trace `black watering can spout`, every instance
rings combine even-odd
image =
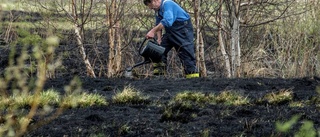
[[[146,64],[153,62],[157,63],[161,61],[162,56],[165,50],[165,48],[160,46],[155,39],[151,40],[145,38],[141,44],[140,43],[139,51],[139,55],[143,56],[144,57],[144,61],[138,63],[133,66],[126,69],[126,73],[125,76],[128,77],[132,77],[132,69],[141,65]]]
[[[132,69],[139,66],[144,64],[151,63],[151,61],[149,60],[144,59],[146,60],[143,61],[138,63],[131,67],[129,67],[125,70],[128,71],[132,71]]]

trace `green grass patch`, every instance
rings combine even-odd
[[[306,106],[306,102],[304,101],[293,101],[295,102],[290,102],[289,105],[291,107],[297,107],[302,108]]]
[[[150,97],[142,95],[142,93],[138,90],[131,86],[127,86],[125,87],[124,87],[123,91],[119,92],[114,96],[113,95],[112,100],[114,103],[121,104],[141,104],[147,103],[151,102],[147,99]]]
[[[200,92],[184,91],[186,92],[179,93],[175,96],[174,101],[191,101],[196,102],[200,104],[205,103],[212,103],[214,101],[214,97],[216,97],[212,94],[208,94]]]
[[[226,105],[236,105],[234,106],[241,105],[245,105],[250,103],[250,102],[249,98],[246,97],[239,94],[239,93],[231,91],[224,91],[222,92],[218,95],[216,97],[216,102],[218,103],[222,103]]]
[[[274,92],[269,93],[264,96],[260,101],[266,101],[270,104],[280,104],[287,103],[293,100],[294,96],[292,90],[293,89],[281,89],[280,91]]]
[[[217,95],[213,94],[199,92],[185,91],[180,93],[179,93],[164,107],[163,112],[161,117],[161,121],[178,121],[183,123],[188,122],[193,119],[197,117],[199,112],[200,112],[201,108],[203,108],[207,105],[217,104],[220,103],[226,105],[244,105],[249,103],[249,99],[240,95],[235,92],[228,91],[224,91]]]
[[[64,97],[58,92],[52,89],[50,89],[45,91],[41,92],[39,96],[35,96],[34,94],[29,94],[23,95],[21,94],[17,95],[13,95],[8,98],[1,97],[0,100],[0,108],[3,109],[8,107],[11,108],[18,108],[31,107],[34,102],[36,101],[39,105],[40,107],[49,106],[62,106],[70,108],[79,107],[87,107],[97,105],[108,105],[107,101],[106,100],[103,96],[96,94],[91,94],[84,92],[77,94],[71,94]]]
[[[51,89],[49,89],[49,90],[41,92],[39,96],[35,96],[34,94],[21,94],[11,95],[10,97],[6,98],[2,96],[1,95],[0,104],[0,108],[2,108],[2,109],[6,107],[11,108],[18,108],[29,107],[33,104],[35,100],[38,102],[40,106],[49,105],[56,105],[60,102],[61,98],[60,94],[57,92]]]
[[[61,105],[64,107],[72,107],[70,108],[79,107],[84,107],[97,106],[101,106],[108,105],[108,103],[104,97],[98,94],[91,94],[84,92],[80,92],[82,93],[73,94],[64,98],[63,101],[63,103]]]

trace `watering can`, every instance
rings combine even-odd
[[[140,43],[139,51],[138,51],[140,56],[141,55],[144,59],[144,60],[130,67],[126,68],[125,75],[125,77],[129,77],[129,78],[133,77],[132,74],[133,67],[134,68],[140,66],[144,64],[147,64],[152,62],[157,63],[161,62],[161,59],[163,54],[165,50],[165,48],[159,45],[155,39],[149,39],[145,38],[141,44]]]

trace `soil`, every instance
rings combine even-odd
[[[84,108],[79,108],[69,109],[48,124],[28,133],[26,136],[54,136],[58,137],[85,136],[124,136],[128,137],[135,136],[149,137],[160,136],[188,136],[192,137],[199,136],[282,136],[293,136],[300,128],[303,123],[307,120],[312,121],[315,129],[318,129],[320,120],[319,109],[314,103],[305,103],[305,107],[295,107],[289,106],[290,102],[284,102],[273,104],[267,101],[257,101],[267,94],[272,92],[276,92],[282,89],[290,89],[294,95],[292,102],[309,102],[315,98],[320,97],[315,88],[319,85],[319,78],[315,77],[307,78],[288,79],[274,78],[259,78],[237,79],[213,78],[177,79],[158,78],[136,79],[119,78],[115,79],[81,77],[83,89],[87,92],[97,93],[106,97],[110,104],[107,106],[96,106]],[[171,109],[176,112],[176,117],[168,118],[163,117],[164,111],[168,106],[169,102],[174,98],[176,94],[185,91],[191,91],[216,94],[228,90],[234,91],[250,98],[250,104],[239,106],[219,104],[207,104],[202,107],[195,107],[189,110],[175,109]],[[149,96],[149,102],[137,104],[116,104],[111,101],[112,96],[129,85],[137,89],[144,95]],[[277,121],[284,122],[297,115],[301,116],[298,121],[287,133],[281,133],[276,130],[275,124]],[[61,91],[64,85],[68,84],[69,78],[58,78],[47,81],[46,88],[54,88]],[[36,123],[42,119],[35,120]]]

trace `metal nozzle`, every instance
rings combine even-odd
[[[127,78],[133,78],[132,70],[133,68],[134,67],[130,67],[126,69],[125,72],[124,76]]]

